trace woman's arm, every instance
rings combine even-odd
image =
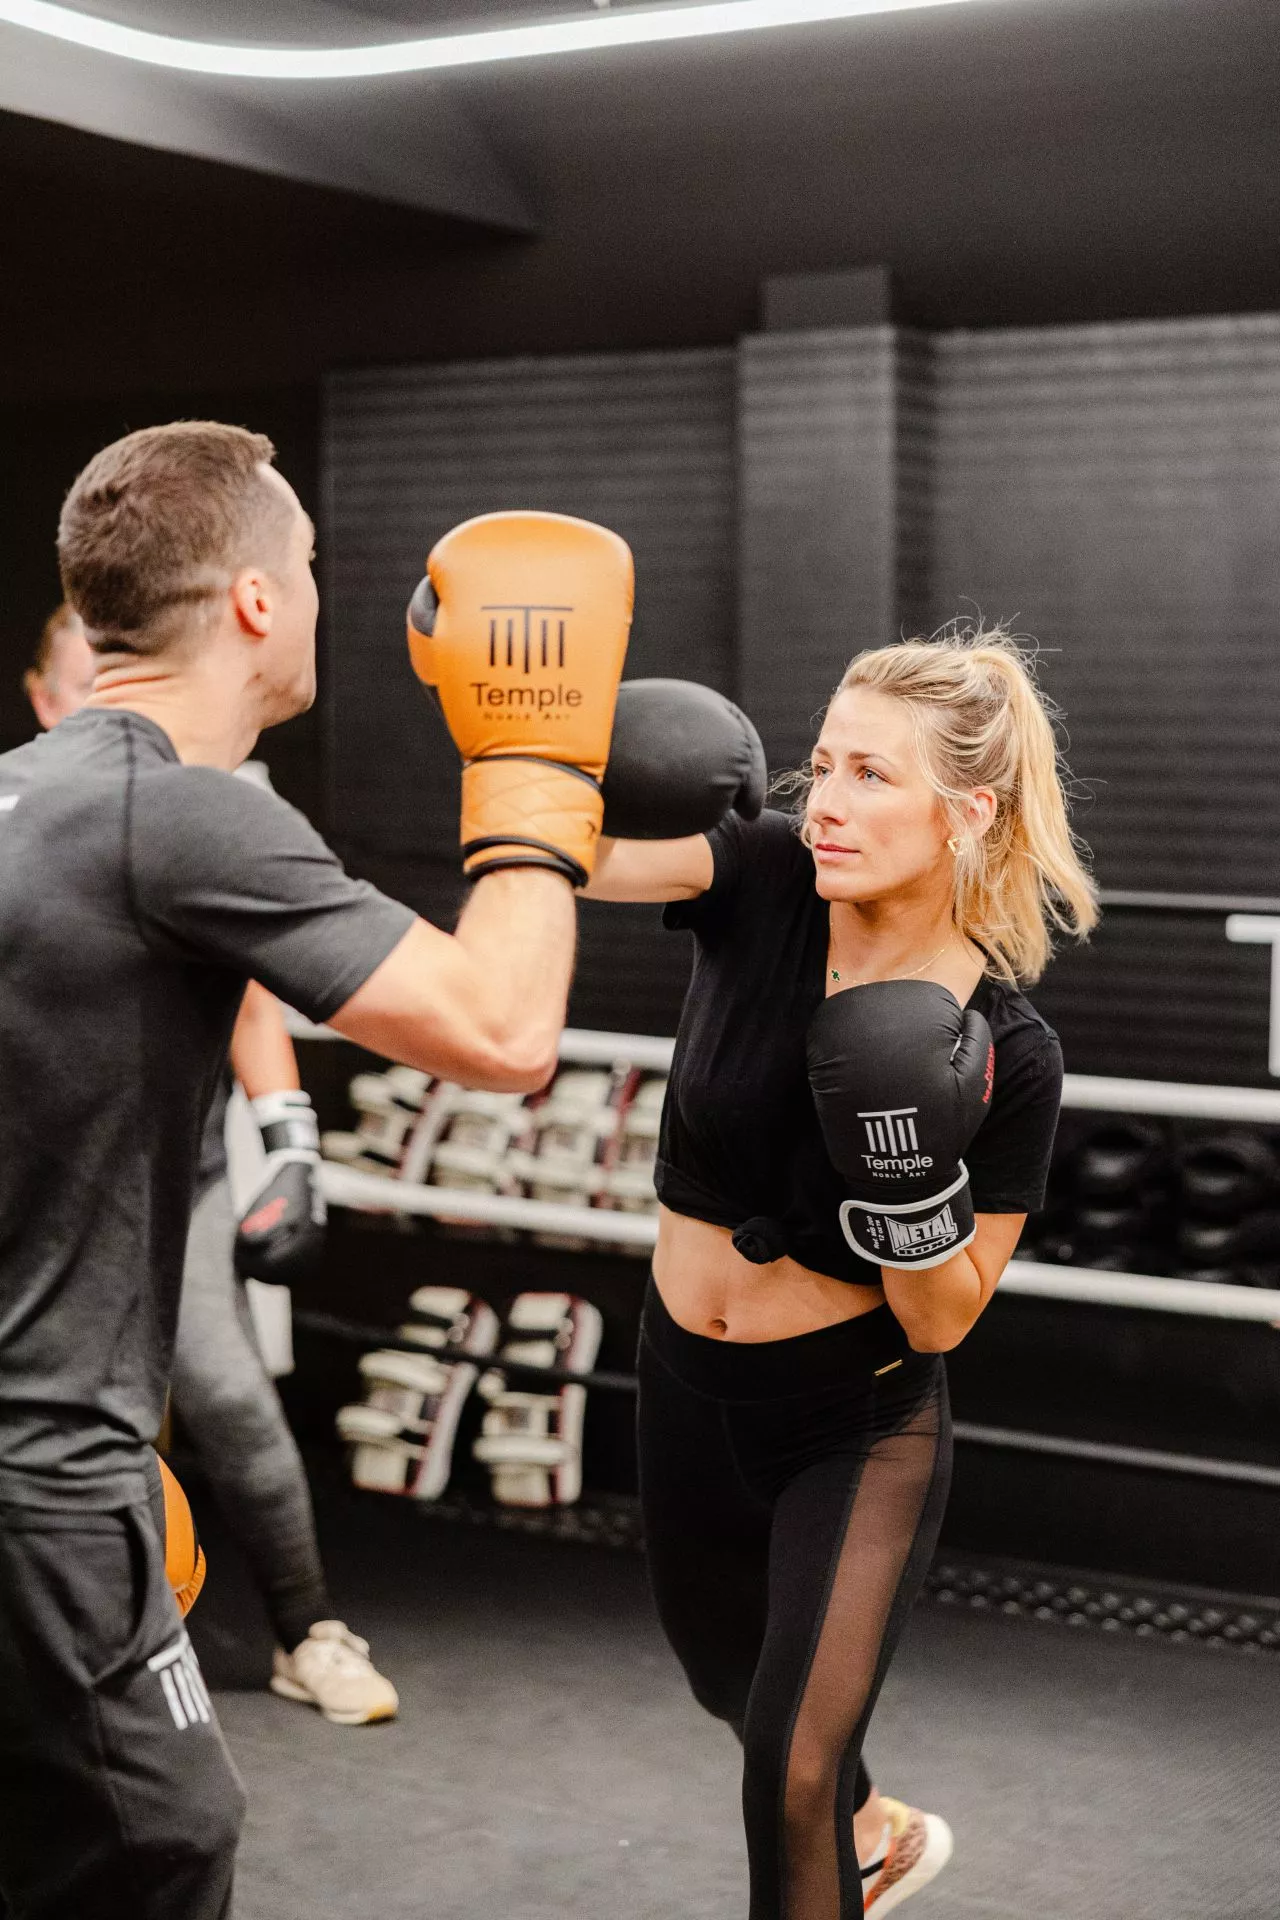
[[[626,903],[665,902],[694,898],[711,887],[714,869],[711,847],[704,834],[666,841],[643,841],[602,838],[598,845],[592,878],[584,891],[586,898]]]
[[[986,1308],[1016,1247],[1027,1215],[1023,1214],[977,1214],[975,1236],[968,1246],[938,1266],[914,1273],[882,1266],[881,1273],[887,1302],[906,1333],[911,1349],[922,1352],[944,1352],[958,1345]]]

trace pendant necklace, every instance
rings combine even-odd
[[[942,946],[915,969],[908,973],[894,976],[894,978],[910,980],[917,977],[944,953],[952,943],[952,937],[949,936]],[[833,982],[840,983],[843,977],[836,967],[829,967],[829,976]],[[868,981],[851,981],[849,985],[854,987],[872,983]]]

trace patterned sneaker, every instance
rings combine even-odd
[[[306,1639],[290,1654],[279,1648],[275,1650],[270,1688],[280,1696],[317,1707],[326,1719],[339,1725],[357,1725],[396,1717],[399,1700],[394,1686],[375,1669],[369,1657],[369,1643],[352,1633],[341,1621],[327,1620],[313,1624]]]
[[[865,1913],[881,1920],[902,1902],[932,1881],[950,1859],[954,1843],[950,1828],[940,1816],[924,1813],[882,1794],[887,1824],[887,1848],[873,1864],[862,1869]]]

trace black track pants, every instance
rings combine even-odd
[[[164,1573],[163,1551],[148,1506],[107,1513],[72,1513],[0,1507],[0,1908],[9,1920],[223,1920],[230,1914],[235,1853],[245,1800]]]
[[[860,1920],[864,1906],[851,1822],[869,1787],[860,1763],[866,1730],[891,1656],[936,1545],[949,1483],[951,1442],[945,1371],[938,1356],[913,1354],[887,1307],[830,1329],[765,1344],[728,1343],[695,1336],[675,1324],[651,1285],[640,1346],[639,1462],[650,1573],[662,1624],[701,1704],[736,1730],[744,1747],[743,1800],[751,1884],[750,1920]]]
[[[259,1354],[244,1283],[236,1275],[233,1262],[235,1223],[227,1181],[219,1180],[197,1200],[190,1225],[171,1378],[172,1400],[228,1525],[250,1562],[280,1645],[292,1652],[316,1621],[333,1618],[335,1610],[323,1573],[306,1473],[277,1392]]]

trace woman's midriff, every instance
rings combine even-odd
[[[747,1261],[734,1249],[728,1229],[660,1208],[658,1237],[653,1266],[654,1281],[670,1315],[689,1332],[730,1341],[763,1342],[794,1337],[861,1316],[885,1303],[881,1285],[855,1285],[807,1269],[787,1256],[763,1266]]]

